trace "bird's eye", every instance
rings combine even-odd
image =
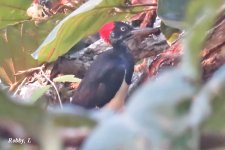
[[[126,29],[125,25],[124,27],[123,25],[121,28],[121,31],[125,31]]]

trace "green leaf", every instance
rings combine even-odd
[[[78,83],[82,80],[78,78],[77,78],[73,75],[63,75],[65,76],[60,76],[53,79],[54,82],[78,82]]]
[[[33,53],[33,57],[40,62],[50,62],[56,60],[60,56],[64,54],[74,45],[84,37],[97,32],[101,26],[107,22],[114,20],[120,20],[124,19],[129,16],[129,9],[126,9],[125,0],[118,0],[114,1],[108,0],[96,0],[94,1],[88,1],[80,7],[73,12],[59,23],[52,31],[38,49]]]
[[[183,29],[185,26],[185,17],[188,6],[188,5],[191,0],[159,0],[158,3],[158,8],[157,13],[158,11],[158,16],[162,19],[165,24],[174,28]]]
[[[34,34],[35,28],[32,32],[30,29],[26,30],[26,26],[30,26],[30,25],[27,21],[27,23],[15,25],[16,26],[9,26],[8,28],[0,30],[0,54],[1,52],[0,61],[0,76],[1,78],[6,84],[11,85],[19,80],[16,76],[14,76],[15,73],[20,70],[24,70],[37,65],[37,64],[33,58],[29,56],[29,51],[30,51],[35,48],[35,43],[37,47],[37,45],[36,41],[34,39]],[[32,33],[29,35],[30,30]]]
[[[46,85],[48,86],[40,87],[34,90],[31,96],[31,98],[29,102],[34,103],[41,97],[42,97],[45,92],[48,91],[51,86],[50,85]]]
[[[166,25],[162,22],[161,23],[160,29],[165,36],[167,40],[167,42],[172,43],[176,40],[178,39],[176,38],[178,38],[181,31],[178,29],[170,27]]]
[[[37,24],[36,23],[32,21],[28,21],[5,28],[0,30],[0,77],[6,85],[11,85],[16,82],[20,81],[20,80],[24,76],[14,76],[14,74],[21,70],[25,70],[30,68],[35,67],[38,65],[37,61],[32,58],[31,54],[40,44],[51,30],[54,26],[56,24],[57,20],[61,20],[62,16],[57,16],[50,18],[48,21]]]
[[[26,12],[29,7],[31,4],[33,0],[1,0],[0,3],[0,29],[1,29],[9,25],[15,24],[22,21],[30,19]]]
[[[221,95],[221,97],[214,100],[213,103],[213,110],[212,114],[205,124],[204,123],[203,131],[209,132],[210,130],[210,132],[225,133],[225,123],[224,119],[225,113],[225,102],[223,97]]]

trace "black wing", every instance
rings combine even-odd
[[[119,89],[124,79],[125,72],[125,68],[123,63],[122,60],[117,57],[113,55],[112,51],[109,51],[99,56],[96,61],[95,60],[88,71],[85,76],[73,97],[73,99],[72,103],[83,106],[83,107],[88,108],[93,108],[97,106],[100,107],[104,106],[107,103],[113,98]]]

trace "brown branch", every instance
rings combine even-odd
[[[23,70],[19,71],[15,74],[13,75],[17,76],[21,75],[26,74],[26,75],[34,73],[36,71],[41,71],[39,70],[45,68],[45,65],[43,65],[38,67],[27,69],[28,70]]]

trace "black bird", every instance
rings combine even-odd
[[[129,49],[123,41],[132,35],[133,27],[125,23],[121,22],[109,22],[102,27],[99,32],[101,38],[106,42],[112,45],[113,48],[101,54],[97,58],[92,64],[89,69],[86,73],[83,79],[73,97],[72,103],[78,105],[88,109],[99,107],[107,106],[115,109],[119,109],[124,104],[124,100],[127,94],[128,88],[131,83],[131,81],[134,69],[134,59]]]

